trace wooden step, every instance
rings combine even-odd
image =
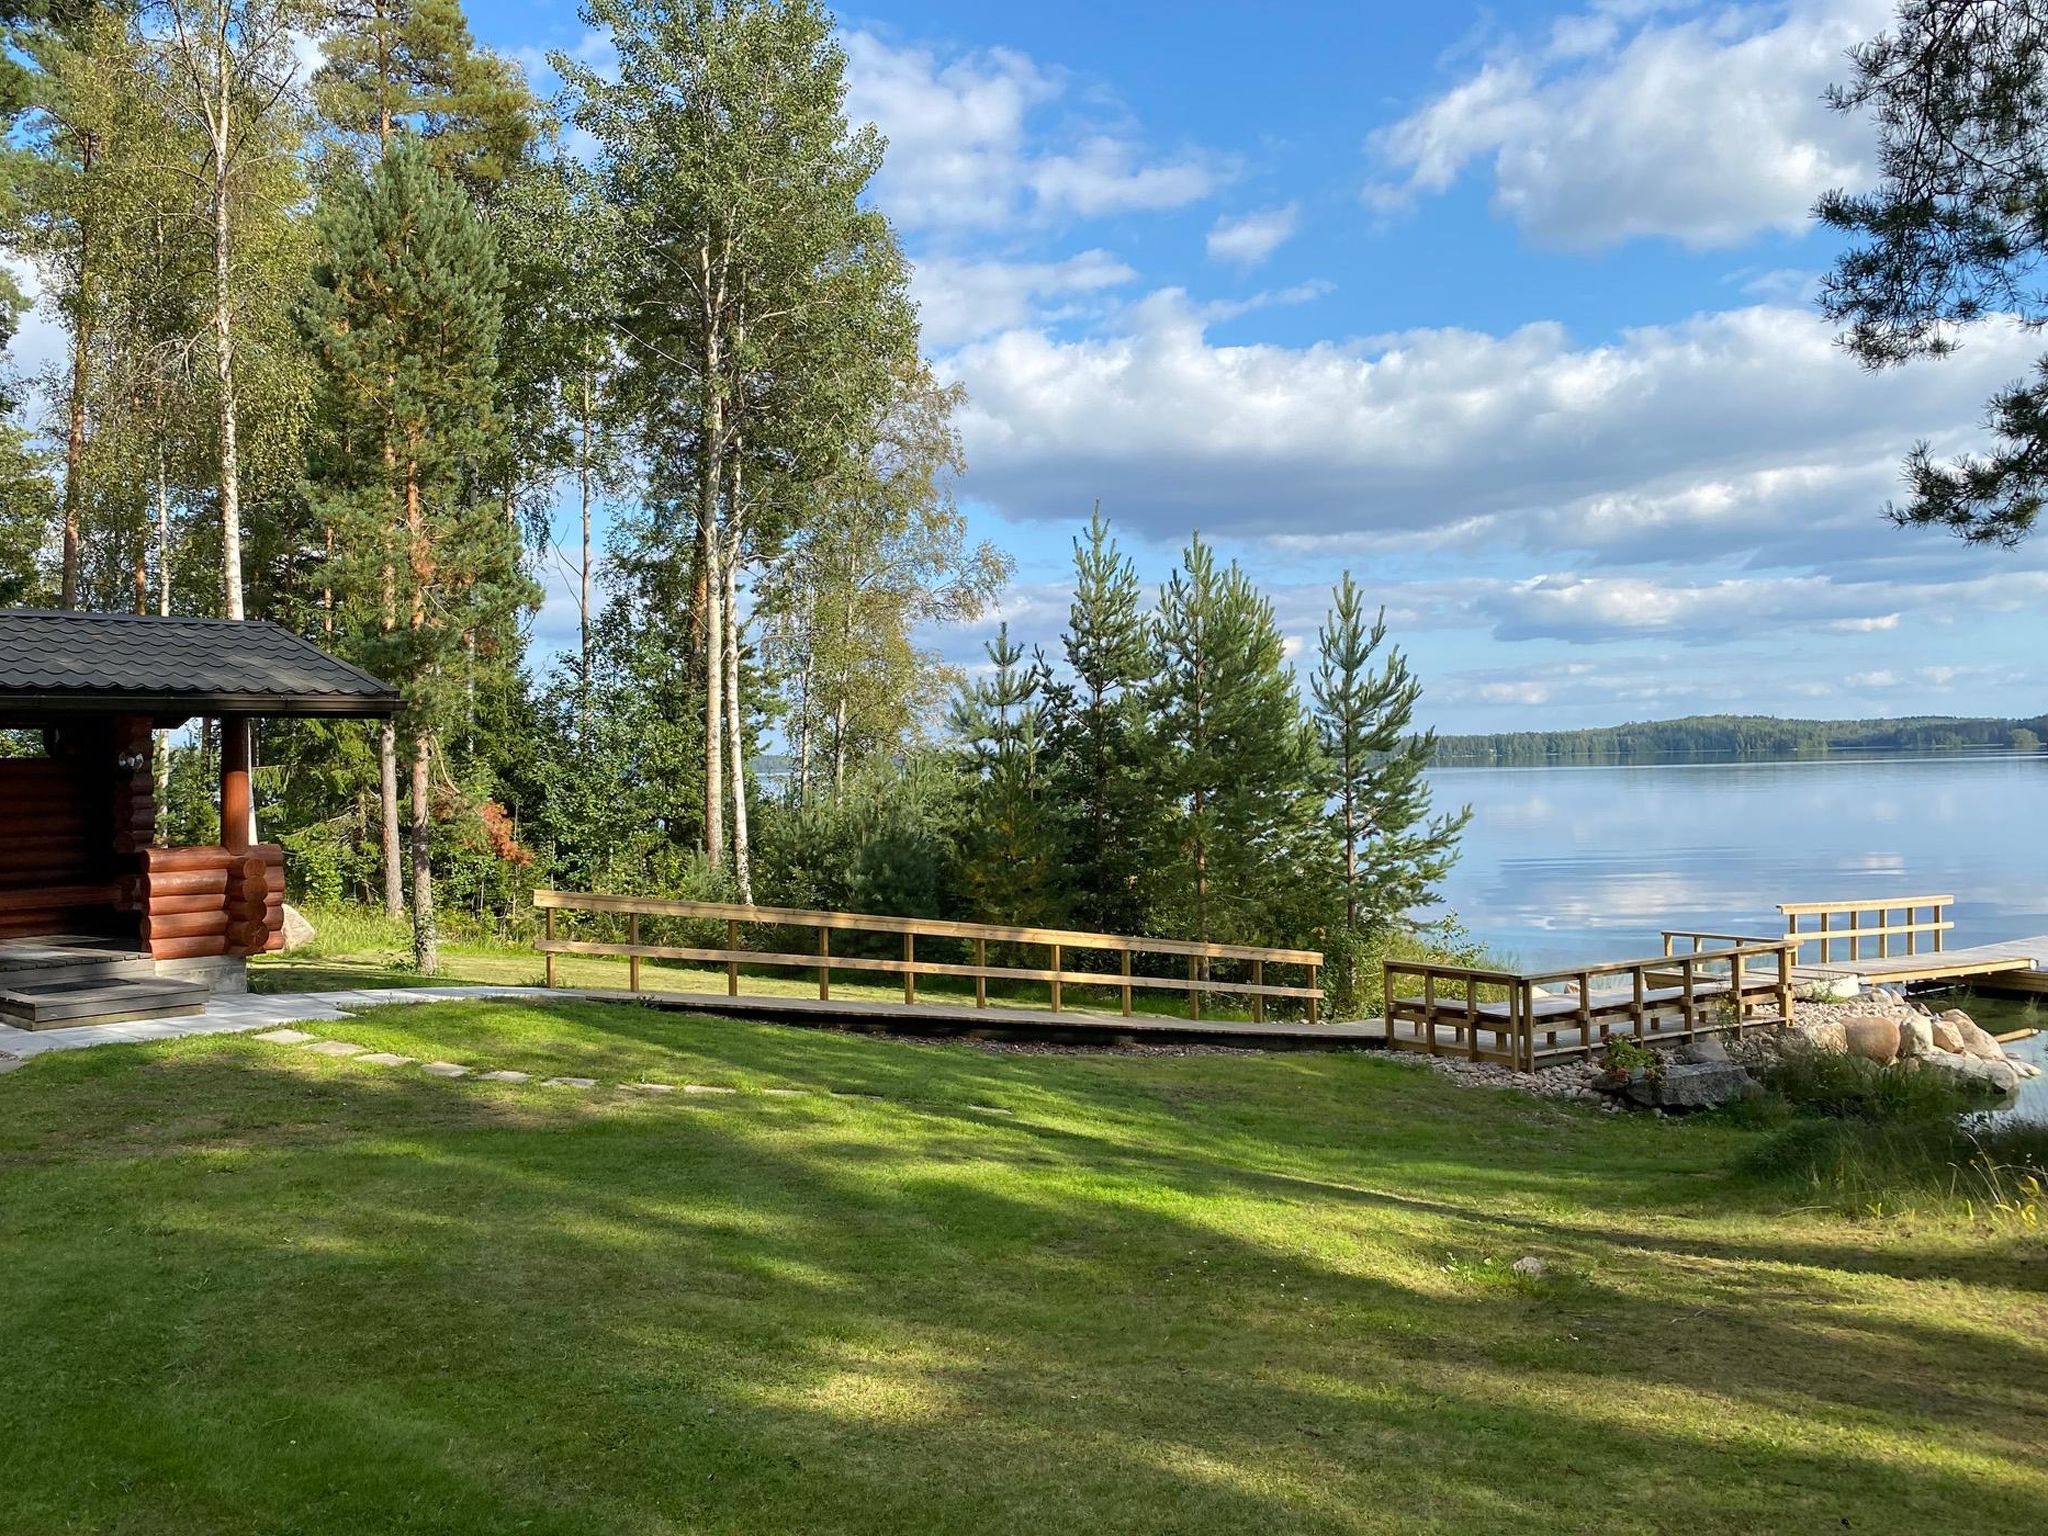
[[[35,1030],[193,1015],[204,1011],[211,993],[206,984],[153,978],[73,979],[25,988],[10,985],[0,992],[0,1021],[20,1029]]]
[[[0,941],[0,990],[19,991],[70,981],[148,978],[155,976],[155,965],[148,952],[138,949],[132,941],[69,935]]]

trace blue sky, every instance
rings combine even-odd
[[[1834,249],[1806,214],[1820,190],[1869,182],[1869,132],[1820,104],[1848,46],[1886,23],[1886,0],[1810,0],[1742,6],[1630,0],[1585,4],[1084,5],[1047,0],[1032,6],[872,5],[840,11],[855,115],[878,122],[892,146],[875,194],[915,263],[929,357],[970,391],[962,497],[975,531],[1015,553],[1018,578],[1001,606],[1017,634],[1050,643],[1064,615],[1070,539],[1097,497],[1149,579],[1163,578],[1191,527],[1213,537],[1270,591],[1290,639],[1310,645],[1332,580],[1347,567],[1386,608],[1425,683],[1428,722],[1453,731],[1573,726],[1719,710],[1829,716],[2041,711],[2048,546],[2008,553],[1890,528],[1879,515],[1912,443],[1970,447],[1991,390],[2026,371],[2038,346],[2006,323],[1986,323],[1953,359],[1870,377],[1834,347],[1809,298]],[[546,90],[545,49],[605,53],[567,3],[521,0],[473,7],[478,34],[524,61]],[[559,594],[540,622],[543,643],[569,634],[574,617]],[[971,661],[986,630],[944,636],[948,654]]]

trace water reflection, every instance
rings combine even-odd
[[[2048,827],[2048,754],[1991,753],[1774,762],[1684,763],[1612,767],[1442,768],[1431,775],[1439,803],[1474,807],[1462,857],[1445,889],[1446,903],[1490,949],[1526,964],[1558,965],[1655,951],[1663,928],[1699,928],[1764,935],[1782,931],[1775,902],[1954,893],[1957,946],[2048,932],[2048,862],[2042,859],[2043,830]]]

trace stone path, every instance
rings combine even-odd
[[[426,1062],[391,1052],[370,1052],[361,1044],[292,1027],[297,1024],[346,1024],[361,1010],[397,1003],[443,1002],[481,998],[563,998],[563,992],[534,987],[448,986],[286,994],[237,994],[217,997],[201,1015],[163,1020],[30,1032],[0,1026],[0,1073],[21,1065],[28,1057],[104,1044],[141,1043],[200,1035],[254,1031],[255,1040],[386,1071],[410,1067],[429,1076],[513,1085],[530,1083],[532,1074],[513,1070],[478,1071],[469,1064],[445,1061]],[[729,1085],[635,1081],[613,1085],[624,1092],[660,1098],[679,1092],[689,1096],[737,1096],[743,1091]],[[883,1095],[861,1090],[768,1087],[747,1095],[788,1099],[811,1097],[882,1101]],[[589,1091],[602,1086],[596,1078],[564,1075],[545,1078],[540,1087]],[[991,1104],[959,1106],[982,1113],[1009,1114],[1014,1112]]]

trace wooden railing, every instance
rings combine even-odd
[[[1174,990],[1186,994],[1190,1018],[1200,1020],[1202,997],[1219,994],[1249,997],[1254,1022],[1264,1022],[1267,999],[1302,1001],[1310,1024],[1319,1019],[1321,953],[1312,951],[1122,936],[1091,932],[708,902],[543,891],[534,894],[545,923],[538,947],[545,956],[546,985],[555,986],[557,954],[627,958],[630,990],[639,992],[642,960],[676,961],[724,967],[727,996],[739,996],[742,967],[815,971],[819,998],[830,1001],[833,971],[901,975],[905,1005],[915,1005],[921,976],[973,980],[975,1007],[987,1008],[990,981],[1041,983],[1048,987],[1052,1012],[1063,1010],[1063,989],[1078,986],[1114,990],[1126,1017],[1133,1012],[1133,990]],[[724,946],[642,942],[642,918],[724,923]],[[559,937],[557,912],[621,915],[628,921],[625,941]],[[815,949],[809,953],[745,948],[740,941],[743,927],[815,931]],[[835,931],[901,937],[902,958],[832,953],[831,936]],[[1047,949],[1047,966],[989,965],[990,944]],[[919,938],[971,945],[972,963],[923,958],[916,953]],[[1150,975],[1133,970],[1133,956],[1169,956],[1186,959],[1187,977]],[[1074,951],[1115,954],[1117,972],[1071,970],[1066,959]],[[1307,974],[1301,986],[1267,982],[1266,966],[1298,967]],[[1215,960],[1248,965],[1248,979],[1218,979],[1209,973]]]
[[[1945,934],[1956,926],[1944,915],[1957,899],[1952,895],[1923,896],[1874,898],[1862,901],[1779,904],[1778,910],[1787,920],[1787,937],[1802,947],[1818,946],[1817,963],[1824,966],[1836,960],[1835,945],[1846,945],[1846,953],[1838,958],[1851,962],[1866,958],[1862,945],[1875,942],[1878,958],[1891,958],[1894,938],[1905,938],[1904,955],[1918,954],[1922,934],[1931,937],[1931,952],[1942,953]],[[1802,926],[1802,918],[1818,917],[1817,927]],[[1903,914],[1905,922],[1892,923],[1893,913]],[[1875,924],[1865,924],[1864,916],[1875,916]],[[1932,914],[1924,920],[1919,916],[1923,910]]]
[[[1393,1048],[1458,1054],[1532,1071],[1541,1057],[1579,1054],[1589,1058],[1623,1025],[1631,1038],[1692,1039],[1702,1032],[1740,1031],[1767,1002],[1780,1020],[1791,1018],[1794,944],[1789,940],[1672,933],[1662,956],[1546,971],[1477,968],[1413,960],[1384,961],[1386,1039]],[[1680,951],[1679,939],[1700,939],[1697,951]]]

